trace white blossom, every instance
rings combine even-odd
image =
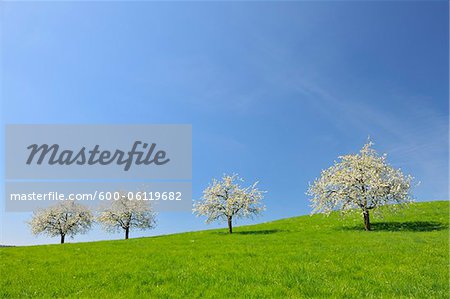
[[[29,224],[31,227],[32,233],[36,235],[41,234],[45,234],[51,237],[60,236],[61,238],[61,242],[63,244],[66,236],[72,237],[78,234],[84,234],[91,228],[93,221],[93,216],[90,210],[86,207],[72,201],[66,200],[48,208],[35,211]]]
[[[193,211],[198,216],[207,216],[206,223],[210,223],[217,220],[223,220],[228,221],[229,232],[232,233],[232,218],[251,217],[260,214],[265,208],[262,202],[264,192],[257,188],[258,181],[247,187],[241,187],[238,182],[243,182],[243,179],[236,174],[233,175],[224,175],[221,181],[214,179],[210,185],[204,190],[202,200],[195,203]]]
[[[128,198],[125,192],[121,192],[121,196],[120,199],[112,201],[109,206],[99,213],[97,218],[98,222],[102,224],[103,228],[108,231],[113,232],[124,230],[125,232],[125,239],[129,238],[129,232],[133,227],[142,230],[151,229],[156,227],[156,214],[152,208],[148,201],[132,199]]]
[[[386,154],[380,156],[372,147],[373,143],[369,140],[367,144],[361,149],[359,154],[341,156],[339,162],[335,161],[334,165],[327,169],[322,171],[320,177],[313,182],[309,187],[307,194],[311,196],[311,200],[313,209],[313,213],[322,212],[328,214],[334,210],[339,210],[345,212],[360,208],[364,216],[366,230],[370,230],[369,210],[391,203],[395,203],[399,206],[410,202],[413,200],[411,192],[413,177],[408,175],[404,175],[400,169],[395,169],[386,162]]]

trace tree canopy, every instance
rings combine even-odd
[[[369,140],[363,147],[358,154],[352,154],[341,156],[339,162],[335,162],[333,166],[322,171],[320,177],[316,179],[312,185],[310,185],[307,194],[311,196],[311,200],[314,213],[320,212],[329,213],[334,210],[338,210],[345,212],[360,208],[364,216],[365,229],[370,231],[370,224],[369,211],[376,208],[390,203],[403,204],[411,202],[413,198],[411,194],[411,190],[413,178],[409,175],[404,175],[401,169],[395,169],[386,162],[387,158],[386,154],[380,156],[372,147],[373,143]]]
[[[266,208],[262,203],[263,195],[264,191],[259,190],[257,187],[258,181],[247,187],[242,187],[238,184],[244,180],[236,174],[232,175],[224,175],[221,181],[214,179],[210,185],[204,190],[202,200],[197,202],[194,206],[193,212],[200,216],[207,216],[206,223],[208,223],[219,220],[224,220],[228,222],[229,233],[232,233],[232,222],[233,218],[251,217],[260,213]]]
[[[90,210],[86,207],[73,201],[66,200],[53,206],[35,211],[29,224],[32,230],[32,233],[36,235],[41,234],[45,234],[51,237],[60,236],[61,238],[61,243],[64,243],[66,236],[72,237],[77,234],[84,234],[91,228],[93,221],[93,215]]]
[[[125,193],[121,193],[120,199],[112,201],[109,206],[100,212],[97,218],[99,223],[101,223],[104,229],[108,231],[113,232],[124,230],[125,232],[125,239],[129,239],[129,233],[131,229],[136,228],[142,230],[151,229],[156,227],[156,214],[152,208],[148,201],[132,199],[128,198]]]

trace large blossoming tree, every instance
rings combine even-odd
[[[392,203],[398,204],[397,207],[412,201],[411,188],[413,178],[408,175],[404,175],[400,169],[395,169],[386,162],[386,154],[380,156],[372,147],[373,143],[369,140],[360,151],[359,154],[341,156],[339,161],[329,168],[321,172],[321,176],[310,186],[307,194],[311,196],[312,207],[314,208],[313,213],[319,212],[323,212],[327,214],[334,210],[340,210],[343,212],[358,209],[363,213],[365,230],[371,230],[370,219],[370,211],[378,207]]]
[[[112,201],[109,206],[100,212],[97,218],[98,222],[102,224],[104,230],[112,232],[120,231],[124,231],[125,235],[125,240],[129,238],[130,229],[134,229],[144,230],[156,228],[156,213],[147,201],[132,199],[127,197],[126,193],[122,192],[121,193],[120,199]]]
[[[29,224],[31,227],[32,233],[36,235],[41,234],[45,234],[51,237],[60,236],[60,241],[63,245],[66,236],[72,237],[78,234],[84,234],[91,228],[93,221],[93,215],[88,208],[72,201],[67,200],[59,203],[53,206],[35,211]]]
[[[200,216],[207,216],[206,223],[210,223],[217,220],[225,220],[228,224],[229,233],[232,234],[232,222],[234,218],[251,217],[260,213],[266,208],[262,203],[263,195],[264,191],[257,189],[257,182],[247,187],[242,187],[238,184],[244,180],[236,174],[233,175],[224,175],[221,181],[214,179],[212,183],[203,191],[203,196],[202,200],[197,202],[194,206],[193,212]]]

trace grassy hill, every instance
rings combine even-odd
[[[193,297],[245,297],[249,298],[272,297],[338,297],[355,298],[368,297],[449,298],[449,204],[445,201],[413,204],[410,208],[395,215],[387,214],[382,218],[373,218],[373,232],[364,232],[361,217],[340,219],[336,213],[327,218],[321,215],[304,216],[255,225],[236,228],[236,233],[228,236],[225,229],[204,231],[130,240],[26,247],[0,248],[1,262],[0,297],[159,297],[170,298]]]

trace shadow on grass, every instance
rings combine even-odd
[[[273,229],[269,230],[263,230],[245,231],[235,231],[231,234],[248,235],[263,235],[276,233],[283,232],[283,230]],[[217,234],[226,235],[230,234],[227,232],[217,232]]]
[[[410,222],[379,222],[371,223],[371,227],[372,231],[405,231],[418,232],[435,231],[444,230],[448,228],[448,224],[446,224],[434,221],[412,221]],[[361,231],[365,229],[362,224],[361,225],[349,227],[344,227],[343,230],[359,230]]]

